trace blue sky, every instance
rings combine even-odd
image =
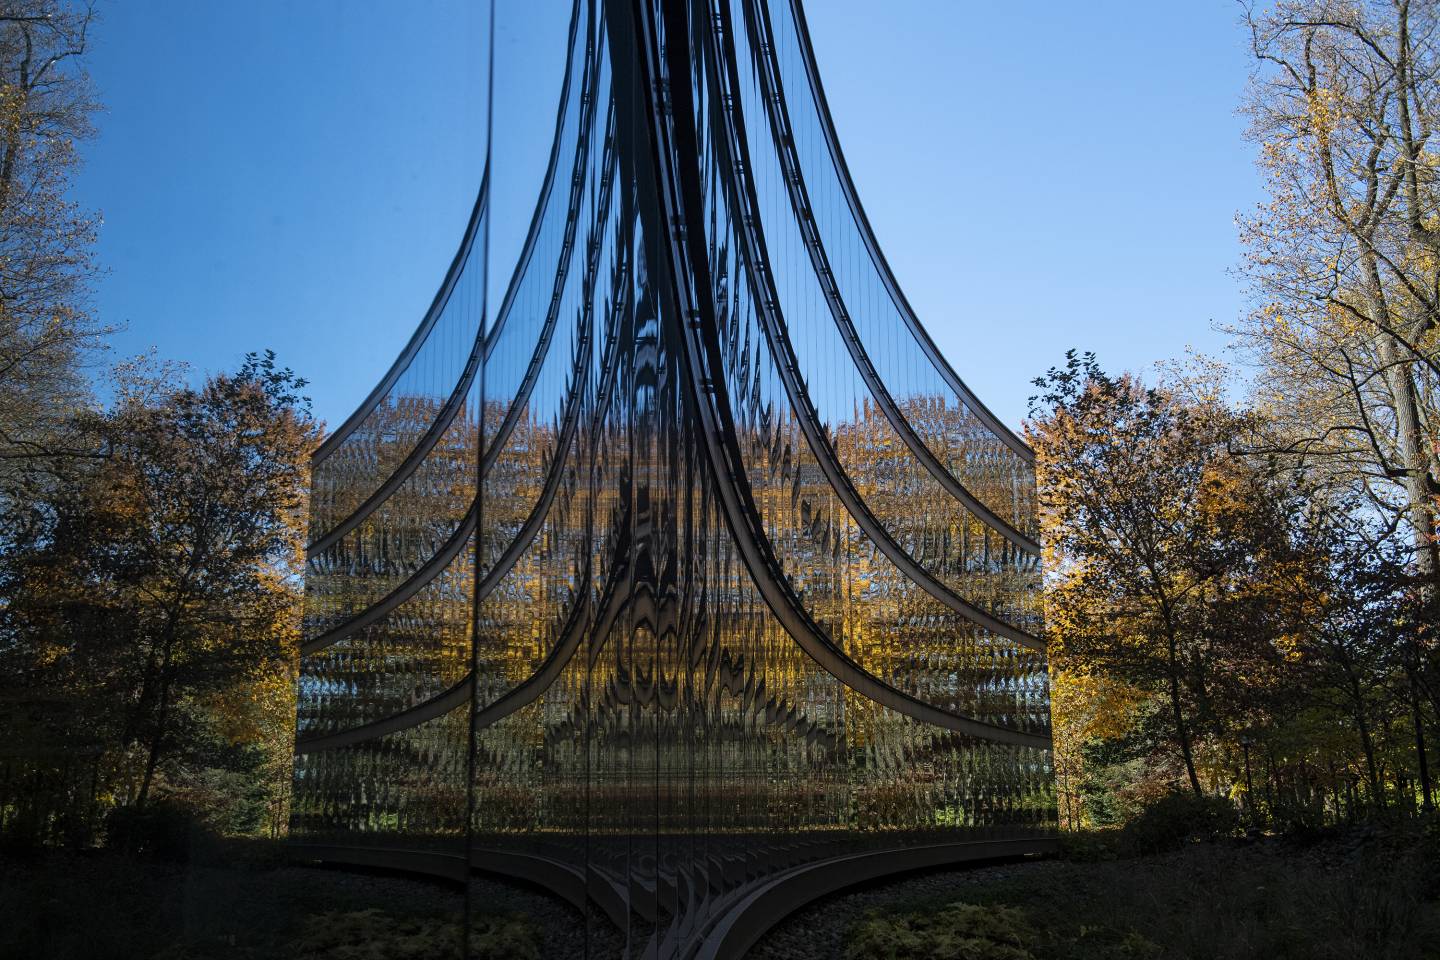
[[[1009,3],[811,0],[807,8],[822,74],[851,171],[882,246],[917,312],[960,374],[1003,419],[1017,425],[1036,377],[1073,346],[1096,351],[1109,369],[1140,369],[1192,347],[1218,354],[1226,343],[1212,323],[1234,321],[1244,310],[1243,292],[1229,272],[1240,259],[1233,216],[1259,200],[1259,185],[1235,109],[1250,65],[1233,3]],[[453,253],[479,182],[485,78],[476,47],[485,30],[481,4],[464,0],[254,0],[245,4],[183,0],[114,0],[104,5],[88,67],[106,106],[74,196],[104,215],[99,254],[108,272],[96,295],[102,320],[122,327],[112,346],[122,358],[151,348],[202,373],[234,367],[246,351],[271,348],[308,380],[317,415],[335,425],[363,398],[418,322]],[[552,126],[568,3],[498,0],[496,123],[523,156],[543,157]],[[497,210],[496,250],[524,231],[539,162],[517,171]]]

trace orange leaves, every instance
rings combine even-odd
[[[1091,739],[1114,739],[1122,736],[1131,728],[1138,710],[1147,698],[1144,692],[1120,680],[1100,674],[1074,672],[1056,668],[1051,675],[1052,725],[1056,733],[1057,748],[1067,742],[1078,744]]]

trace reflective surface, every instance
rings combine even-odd
[[[293,831],[304,842],[444,852],[469,871],[536,879],[585,909],[596,955],[708,957],[735,947],[724,932],[756,897],[810,866],[868,851],[904,851],[1052,833],[1055,819],[1030,452],[966,391],[909,310],[869,230],[835,140],[800,9],[786,0],[631,5],[580,0],[573,13],[553,147],[527,238],[515,264],[486,264],[487,187],[436,303],[389,377],[316,456]],[[484,304],[487,268],[510,274],[504,297]]]

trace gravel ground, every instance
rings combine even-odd
[[[444,883],[412,878],[403,875],[303,866],[278,868],[264,878],[264,885],[288,891],[303,887],[313,889],[313,902],[303,905],[314,912],[379,907],[398,916],[444,916],[456,914],[463,909],[463,894],[459,887]]]
[[[840,892],[812,903],[789,917],[768,933],[747,953],[747,960],[831,960],[842,955],[845,935],[849,928],[872,910],[920,900],[943,899],[963,900],[976,886],[1010,878],[1022,871],[1038,880],[1063,868],[1063,864],[1052,861],[1039,861],[964,868],[946,868]]]

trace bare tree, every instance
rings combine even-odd
[[[1436,56],[1437,6],[1434,0],[1372,0],[1284,0],[1263,13],[1245,9],[1257,67],[1246,102],[1271,200],[1244,221],[1248,270],[1259,304],[1245,329],[1267,366],[1271,407],[1292,409],[1287,448],[1363,485],[1377,506],[1403,517],[1412,537],[1416,565],[1432,596],[1440,579],[1435,533],[1435,495],[1439,490],[1433,396],[1440,374],[1440,197],[1437,193],[1437,155],[1430,145],[1440,113],[1440,56]]]
[[[1264,369],[1258,397],[1278,428],[1268,452],[1291,455],[1303,466],[1367,494],[1372,508],[1393,519],[1393,533],[1406,537],[1415,575],[1414,601],[1420,623],[1434,623],[1440,584],[1436,531],[1440,460],[1440,157],[1432,143],[1440,117],[1440,5],[1434,0],[1282,0],[1262,10],[1244,5],[1256,65],[1245,104],[1271,199],[1243,221],[1246,264],[1258,306],[1240,331],[1254,347]],[[1420,632],[1407,658],[1416,744],[1426,802],[1430,800],[1419,689],[1440,709],[1440,691],[1432,680],[1434,636]]]
[[[92,9],[51,0],[0,0],[0,514],[24,531],[24,509],[58,466],[94,451],[81,416],[90,399],[81,363],[103,333],[90,312],[91,287],[96,271],[93,253],[97,219],[65,196],[78,161],[76,142],[92,134],[91,117],[97,105],[81,63],[93,17]]]

